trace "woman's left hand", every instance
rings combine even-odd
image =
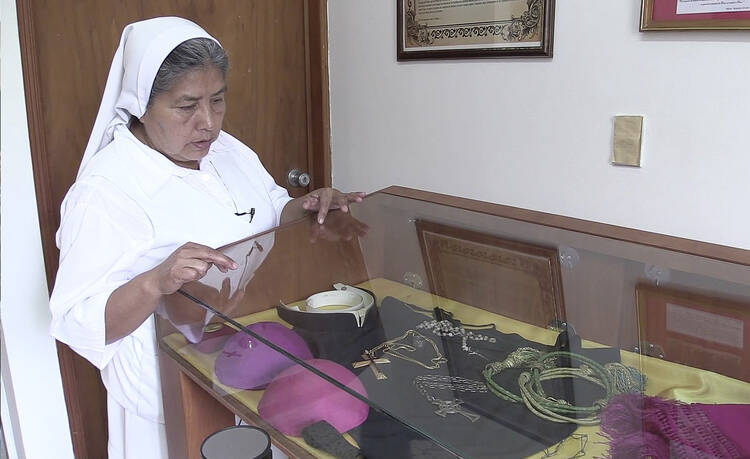
[[[361,192],[356,192],[344,193],[332,188],[320,188],[309,193],[301,198],[303,209],[310,212],[317,212],[317,221],[320,225],[324,222],[329,210],[338,209],[344,212],[348,212],[350,203],[357,202],[361,202],[367,193]]]

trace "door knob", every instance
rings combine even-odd
[[[287,179],[290,186],[303,188],[308,186],[310,182],[310,178],[309,174],[298,169],[293,169],[289,171]]]

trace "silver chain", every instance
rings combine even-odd
[[[459,399],[447,400],[443,400],[436,397],[431,394],[428,389],[449,390],[460,392],[487,393],[488,389],[484,382],[477,381],[455,376],[433,375],[422,375],[415,378],[413,382],[418,391],[432,404],[439,408],[434,413],[444,418],[449,414],[460,414],[467,418],[473,423],[481,417],[472,412],[462,408],[463,401]]]
[[[488,392],[487,385],[483,382],[456,376],[434,375],[422,375],[415,378],[413,382],[417,389],[431,402],[438,400],[430,394],[426,389],[450,390],[458,392],[463,392],[484,393]]]

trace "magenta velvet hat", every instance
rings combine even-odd
[[[215,372],[220,382],[226,385],[241,389],[262,389],[280,372],[294,364],[292,360],[259,341],[245,332],[238,332],[227,340],[222,351],[215,360]],[[312,359],[312,354],[304,340],[295,332],[276,322],[259,322],[250,325],[246,328],[269,341],[280,347],[301,360]]]
[[[301,366],[296,364],[277,375],[265,391],[259,403],[258,410],[260,416],[285,435],[301,436],[303,429],[319,421],[326,421],[342,433],[346,432],[358,426],[366,420],[370,407],[365,403]],[[366,398],[367,394],[363,385],[356,375],[344,367],[332,361],[321,359],[312,359],[305,362],[340,382]]]

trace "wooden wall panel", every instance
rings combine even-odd
[[[63,197],[74,180],[97,112],[112,58],[124,26],[131,22],[155,16],[174,15],[194,20],[222,42],[230,57],[228,108],[224,128],[254,149],[279,184],[286,186],[286,172],[292,168],[310,169],[312,177],[311,189],[330,183],[328,109],[327,76],[325,0],[123,0],[118,2],[95,0],[17,0],[19,27],[31,146],[48,285],[52,290],[59,256],[54,239],[60,220],[59,210]],[[63,345],[58,346],[76,455],[80,458],[106,456],[106,441],[101,444],[102,425],[106,427],[106,410],[98,371]],[[307,189],[289,190],[294,195],[302,195]]]

